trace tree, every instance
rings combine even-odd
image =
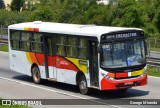
[[[104,25],[111,26],[120,26],[141,28],[145,31],[145,35],[149,37],[149,36],[158,37],[160,33],[160,24],[159,26],[160,20],[160,8],[159,3],[160,5],[160,0],[110,0],[109,4],[107,5],[102,5],[104,4],[97,5],[96,2],[98,0],[40,0],[40,3],[34,5],[34,9],[30,16],[29,17],[29,21],[38,20],[46,21],[50,21],[64,23],[88,24]]]
[[[0,9],[5,9],[5,5],[3,0],[0,0]]]
[[[11,3],[11,10],[14,11],[19,11],[20,13],[20,11],[23,6],[25,2],[24,0],[13,0]]]
[[[30,12],[24,11],[23,12],[9,11],[4,9],[0,9],[0,26],[1,24],[5,27],[6,27],[11,24],[20,23],[25,22],[28,16],[30,16]]]

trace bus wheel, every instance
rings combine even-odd
[[[42,81],[41,80],[40,72],[37,66],[34,66],[32,69],[32,75],[34,83],[38,84]]]
[[[84,75],[83,75],[79,78],[79,84],[78,82],[79,86],[78,84],[79,88],[79,89],[81,93],[81,94],[85,95],[88,94],[89,90],[88,86],[87,88],[87,83],[86,79]]]

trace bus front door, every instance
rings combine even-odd
[[[46,78],[51,80],[53,80],[51,79],[56,80],[56,75],[55,64],[54,49],[54,37],[52,36],[45,36],[44,39],[44,45],[45,59],[45,66],[46,74]]]
[[[90,78],[91,86],[98,87],[99,87],[99,84],[98,77],[99,79],[98,74],[99,76],[98,71],[98,59],[97,46],[97,42],[95,41],[89,41],[89,51],[90,49],[89,53],[90,51],[89,56],[89,65],[90,63],[89,67],[90,73]]]

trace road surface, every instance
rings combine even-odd
[[[150,54],[148,52],[148,57],[152,58],[156,58],[160,59],[160,52],[151,51]]]
[[[66,99],[66,101],[70,99],[78,99],[80,105],[82,101],[82,99],[86,99],[88,103],[86,104],[98,104],[95,106],[96,105],[87,106],[89,105],[83,105],[78,106],[76,105],[76,107],[84,107],[89,108],[87,107],[103,108],[114,107],[129,108],[127,107],[134,108],[144,108],[144,107],[148,108],[152,107],[157,108],[159,108],[160,106],[156,105],[147,105],[143,106],[135,105],[123,105],[125,101],[137,99],[160,99],[160,78],[150,77],[148,77],[148,84],[147,86],[137,87],[130,89],[125,93],[119,93],[115,91],[104,91],[92,90],[91,94],[89,95],[81,95],[77,87],[71,85],[54,82],[44,80],[42,84],[41,85],[37,85],[32,82],[32,78],[28,76],[15,72],[9,69],[9,60],[8,53],[6,53],[0,52],[0,97],[6,99]],[[58,108],[63,108],[65,107],[62,105],[59,105],[54,107]],[[66,108],[68,107],[70,108],[75,107],[75,105],[71,105],[69,106],[65,106]],[[104,104],[102,105],[96,106],[98,105],[99,104]],[[52,106],[48,106],[46,107],[50,107]],[[63,104],[63,101],[62,103],[59,104]]]

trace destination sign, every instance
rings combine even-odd
[[[130,38],[139,37],[140,35],[140,33],[142,34],[143,32],[126,32],[128,33],[113,33],[102,35],[101,39],[104,40],[117,39]]]

